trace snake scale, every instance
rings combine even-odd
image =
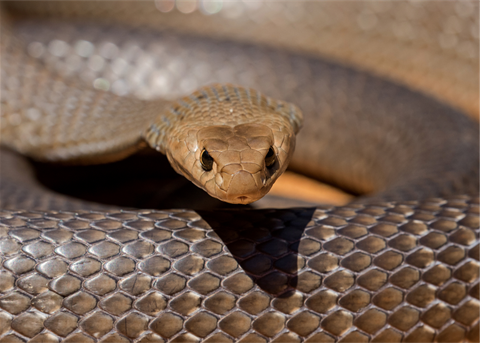
[[[479,342],[479,209],[478,186],[479,143],[478,118],[478,2],[236,2],[179,0],[149,2],[75,1],[2,2],[1,60],[2,122],[0,244],[0,342],[402,342]],[[270,210],[244,210],[134,209],[90,202],[52,192],[35,179],[35,171],[21,153],[38,160],[84,163],[116,161],[146,147],[142,136],[156,149],[165,153],[175,168],[214,195],[232,202],[251,202],[235,190],[245,183],[227,175],[200,179],[210,169],[253,170],[251,180],[268,188],[289,161],[293,170],[337,184],[362,196],[341,208],[328,205]],[[175,129],[180,151],[195,151],[177,161],[167,150],[176,143],[163,139]],[[252,121],[218,129],[221,121],[259,112],[263,114]],[[208,108],[199,117],[211,127],[195,122],[182,132],[177,120]],[[233,146],[235,163],[221,167],[225,146]],[[206,186],[211,179],[224,186],[215,191]],[[187,133],[193,130],[202,143],[200,149]],[[159,158],[146,151],[147,161]]]

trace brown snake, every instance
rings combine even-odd
[[[247,3],[198,2],[202,11],[187,14],[197,2],[171,1],[143,2],[36,2],[2,3],[1,70],[2,111],[1,142],[11,150],[2,150],[0,233],[0,342],[268,342],[434,342],[479,341],[479,273],[478,124],[463,113],[478,116],[478,3],[468,2],[335,3],[331,2]],[[321,206],[275,210],[137,210],[93,203],[52,192],[36,181],[30,166],[17,152],[40,160],[89,163],[108,162],[125,157],[146,146],[144,142],[166,154],[175,169],[214,196],[230,202],[248,203],[263,196],[290,161],[294,169],[364,195],[345,207]],[[297,135],[294,156],[295,135],[301,125],[300,109],[304,117],[304,126]]]

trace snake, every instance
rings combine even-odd
[[[478,65],[478,4],[473,2],[264,2],[178,1],[145,2],[65,1],[1,2],[1,102],[0,321],[0,342],[444,342],[479,341],[479,194]],[[122,176],[116,161],[126,158],[136,164],[135,154],[145,157],[148,171],[163,153],[174,170],[213,197],[234,205],[228,209],[151,209],[94,202],[55,192],[37,180],[38,169],[59,162],[56,179],[65,174],[72,183],[82,183],[68,174],[70,165],[112,164],[107,177]],[[280,209],[245,209],[245,205],[263,198],[287,167],[313,178],[325,180],[360,196],[344,206],[318,204]]]

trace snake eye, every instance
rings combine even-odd
[[[200,162],[201,160],[202,167],[205,171],[209,171],[212,170],[214,161],[212,157],[210,155],[207,150],[203,149],[202,154],[201,152],[201,157]]]
[[[272,147],[271,146],[265,158],[265,164],[267,168],[271,168],[275,164],[276,158],[275,153]]]

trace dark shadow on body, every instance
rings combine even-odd
[[[271,294],[289,298],[293,290],[297,288],[298,280],[298,271],[304,268],[306,261],[301,255],[300,243],[308,224],[311,220],[316,208],[293,208],[289,209],[247,210],[198,211],[196,212],[206,221],[224,243],[243,270],[261,289]]]

